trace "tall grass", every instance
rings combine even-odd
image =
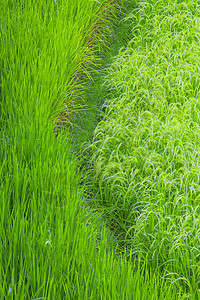
[[[132,22],[132,31],[133,37],[126,47],[122,48],[116,57],[111,67],[107,69],[104,85],[109,92],[103,108],[106,114],[95,130],[94,140],[92,145],[94,174],[103,205],[107,208],[111,226],[120,240],[137,255],[142,255],[147,259],[151,269],[160,272],[167,272],[166,277],[174,278],[173,282],[185,291],[188,299],[198,299],[200,290],[200,244],[199,167],[200,163],[199,134],[199,58],[199,9],[197,1],[172,1],[138,1],[138,7],[129,14],[126,19]]]
[[[108,1],[7,1],[0,2],[0,28],[1,46],[0,51],[1,99],[0,122],[1,126],[0,137],[0,205],[1,209],[0,222],[0,299],[132,299],[133,295],[138,299],[158,298],[163,299],[162,294],[180,298],[182,291],[172,287],[168,287],[169,283],[160,279],[148,270],[148,266],[135,256],[135,264],[127,263],[127,253],[117,256],[115,251],[116,243],[113,236],[104,223],[100,212],[91,210],[87,205],[84,196],[84,186],[80,186],[81,173],[78,167],[78,159],[72,153],[72,148],[68,138],[68,131],[61,131],[55,139],[54,129],[63,121],[70,121],[69,114],[76,95],[81,91],[84,74],[88,74],[91,65],[99,46],[99,37],[103,41],[101,26],[106,25],[112,13],[114,2]]]
[[[5,1],[0,5],[2,6],[1,39],[4,45],[3,49],[1,67],[2,78],[6,78],[2,83],[2,87],[5,91],[4,97],[15,99],[9,103],[10,107],[3,107],[2,111],[16,111],[20,120],[24,120],[24,115],[27,115],[29,122],[34,124],[38,124],[40,128],[49,121],[53,119],[56,124],[60,120],[69,121],[69,109],[74,100],[73,96],[82,90],[82,78],[84,74],[89,74],[92,62],[94,62],[95,50],[100,45],[98,41],[98,36],[95,37],[95,29],[97,32],[100,25],[104,26],[107,22],[106,18],[101,18],[102,14],[113,7],[112,3],[104,0],[101,5],[94,1],[46,1],[41,4],[40,1],[23,1],[17,2],[9,1]],[[24,101],[28,97],[32,97],[33,91],[37,91],[32,106],[29,101]],[[18,78],[17,83],[13,85],[12,78]],[[23,113],[19,108],[23,103]],[[111,10],[109,16],[113,15]],[[6,83],[6,90],[3,88]]]

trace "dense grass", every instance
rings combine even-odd
[[[199,90],[199,61],[200,57],[199,46],[199,9],[197,1],[166,1],[138,1],[138,6],[125,18],[132,22],[132,40],[121,49],[111,65],[107,70],[104,79],[104,87],[107,91],[107,98],[102,109],[105,114],[102,121],[98,124],[92,145],[94,174],[99,192],[96,197],[101,197],[101,203],[107,211],[107,216],[114,231],[119,240],[136,255],[142,255],[148,262],[151,269],[161,274],[166,272],[166,277],[174,278],[174,283],[187,294],[186,299],[198,299],[200,288],[200,247],[199,168],[200,164],[199,131],[200,125]]]
[[[88,63],[94,61],[94,53],[89,46],[91,43],[90,38],[100,20],[100,15],[108,9],[109,3],[105,1],[100,10],[98,3],[71,1],[44,2],[36,1],[22,1],[18,2],[4,1],[1,5],[1,100],[1,141],[0,145],[1,165],[1,198],[0,262],[0,299],[27,299],[46,298],[50,299],[67,297],[68,299],[97,297],[99,292],[107,292],[112,284],[110,279],[106,285],[93,285],[99,281],[101,274],[98,259],[102,259],[100,268],[108,267],[109,272],[113,274],[114,261],[105,256],[98,254],[98,249],[105,254],[108,236],[105,226],[98,226],[98,218],[85,205],[82,188],[78,184],[79,178],[76,159],[72,156],[67,131],[55,138],[53,132],[61,117],[68,121],[68,111],[76,93],[82,88],[80,76],[88,72]],[[100,44],[93,37],[92,42],[96,41],[95,47]],[[103,240],[103,244],[98,245],[97,240]]]
[[[0,50],[1,100],[0,121],[1,127],[0,136],[0,205],[1,209],[0,224],[0,299],[133,299],[161,299],[165,298],[179,299],[183,291],[152,272],[140,257],[125,252],[118,254],[114,237],[105,224],[100,210],[93,211],[88,205],[84,196],[85,187],[79,184],[85,175],[78,168],[79,158],[74,156],[68,130],[56,131],[65,122],[72,122],[71,113],[79,108],[73,104],[76,98],[82,92],[84,76],[89,76],[95,56],[105,39],[105,30],[116,9],[116,3],[109,1],[15,1],[7,0],[0,3],[0,28],[1,46]]]

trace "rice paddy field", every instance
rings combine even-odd
[[[0,299],[137,299],[185,299],[198,300],[200,296],[200,93],[200,10],[198,1],[169,1],[75,0],[23,0],[19,1],[5,0],[0,3],[0,181]]]

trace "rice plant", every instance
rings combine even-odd
[[[85,187],[80,185],[81,172],[78,166],[79,160],[73,153],[67,130],[61,132],[55,137],[54,131],[61,122],[71,122],[69,115],[74,107],[75,96],[82,90],[83,77],[89,74],[92,63],[103,39],[101,26],[108,24],[117,3],[109,1],[17,1],[7,0],[0,3],[0,35],[1,39],[0,58],[0,95],[1,99],[0,122],[1,126],[0,135],[0,205],[1,209],[0,220],[0,299],[132,299],[133,295],[138,299],[158,298],[163,299],[162,295],[173,295],[179,299],[185,292],[173,286],[168,287],[170,283],[151,273],[144,261],[125,253],[117,256],[116,245],[113,235],[103,221],[101,211],[91,209],[87,204],[84,194]],[[129,255],[130,263],[126,261]]]
[[[122,47],[112,64],[107,70],[104,81],[104,85],[108,92],[107,98],[102,108],[105,114],[101,122],[97,125],[91,147],[94,151],[92,160],[95,180],[102,199],[101,203],[106,207],[112,228],[125,245],[132,248],[135,255],[142,255],[148,262],[151,269],[167,273],[166,277],[174,278],[173,282],[186,292],[189,299],[198,299],[200,290],[200,267],[199,263],[200,251],[200,234],[199,177],[200,153],[199,142],[199,57],[199,7],[197,1],[172,1],[138,1],[138,6],[125,18],[132,22],[132,38],[126,46]]]

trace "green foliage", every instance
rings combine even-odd
[[[182,291],[172,286],[168,287],[169,283],[157,275],[152,274],[145,262],[136,256],[127,261],[128,253],[117,255],[114,237],[104,224],[101,213],[88,207],[84,194],[86,187],[79,185],[83,175],[78,168],[78,159],[73,155],[67,129],[55,136],[53,132],[60,121],[69,121],[69,110],[73,107],[74,99],[82,90],[83,77],[89,74],[92,63],[103,39],[101,26],[108,24],[110,16],[114,16],[110,9],[114,7],[112,1],[36,1],[15,1],[7,0],[0,3],[0,30],[1,44],[0,53],[1,99],[0,122],[1,126],[0,137],[0,205],[1,209],[0,222],[0,299],[132,299],[134,294],[139,299],[159,298],[163,294],[167,296],[172,294],[180,298]]]
[[[179,285],[187,294],[188,299],[198,299],[200,287],[200,267],[199,263],[200,249],[199,226],[200,222],[199,189],[199,169],[200,165],[199,130],[200,121],[199,92],[199,61],[200,57],[199,46],[199,8],[196,1],[138,1],[138,5],[126,18],[132,25],[132,38],[126,46],[122,47],[111,66],[107,68],[107,74],[104,79],[104,85],[107,92],[107,98],[102,108],[105,113],[102,121],[97,125],[92,145],[94,174],[104,206],[107,207],[107,215],[113,228],[120,239],[138,255],[143,255],[153,269],[168,273],[168,277],[174,278],[174,283]]]
[[[199,249],[195,246],[198,240],[198,206],[184,198],[184,209],[180,212],[178,200],[174,213],[176,217],[176,225],[169,217],[168,224],[172,236],[177,229],[177,239],[173,241],[172,254],[176,253],[181,260],[180,271],[172,274],[169,262],[166,269],[154,260],[150,263],[151,253],[146,249],[151,241],[150,234],[146,235],[146,227],[137,222],[137,227],[124,225],[128,247],[122,249],[120,243],[106,225],[102,209],[91,209],[87,203],[88,197],[83,178],[89,179],[79,168],[80,158],[73,154],[74,149],[69,138],[70,131],[62,123],[73,122],[75,118],[73,113],[84,108],[75,102],[84,89],[85,77],[90,78],[96,56],[110,34],[110,22],[119,12],[119,5],[114,1],[63,0],[41,1],[17,1],[7,0],[0,3],[0,89],[1,97],[0,122],[1,126],[0,135],[0,205],[1,209],[0,224],[0,299],[153,299],[192,299],[195,294],[198,283],[196,279],[199,271],[197,263]],[[163,242],[159,245],[161,257],[164,261],[163,253],[169,246],[163,239],[165,232],[165,225],[164,211],[158,210],[157,214],[162,213],[163,219],[155,221],[153,209],[158,202],[152,201],[151,203],[145,202],[145,211],[151,212],[146,215],[139,214],[137,209],[130,211],[143,221],[148,219],[148,233],[153,232],[154,224],[160,229],[159,234]],[[120,224],[124,202],[120,195],[117,205],[113,206],[113,211],[118,212]],[[127,40],[130,32],[128,24],[122,32],[115,35],[113,39]],[[129,239],[135,229],[136,235],[136,243],[131,245]],[[115,163],[111,167],[119,172],[119,164]],[[118,186],[122,185],[124,179],[119,177]],[[187,219],[180,218],[187,210]],[[190,268],[186,267],[185,262],[194,264]],[[121,151],[117,148],[112,150],[114,156],[116,151]],[[60,126],[66,130],[57,131]],[[190,287],[186,290],[184,284]],[[165,207],[170,211],[171,207]]]

